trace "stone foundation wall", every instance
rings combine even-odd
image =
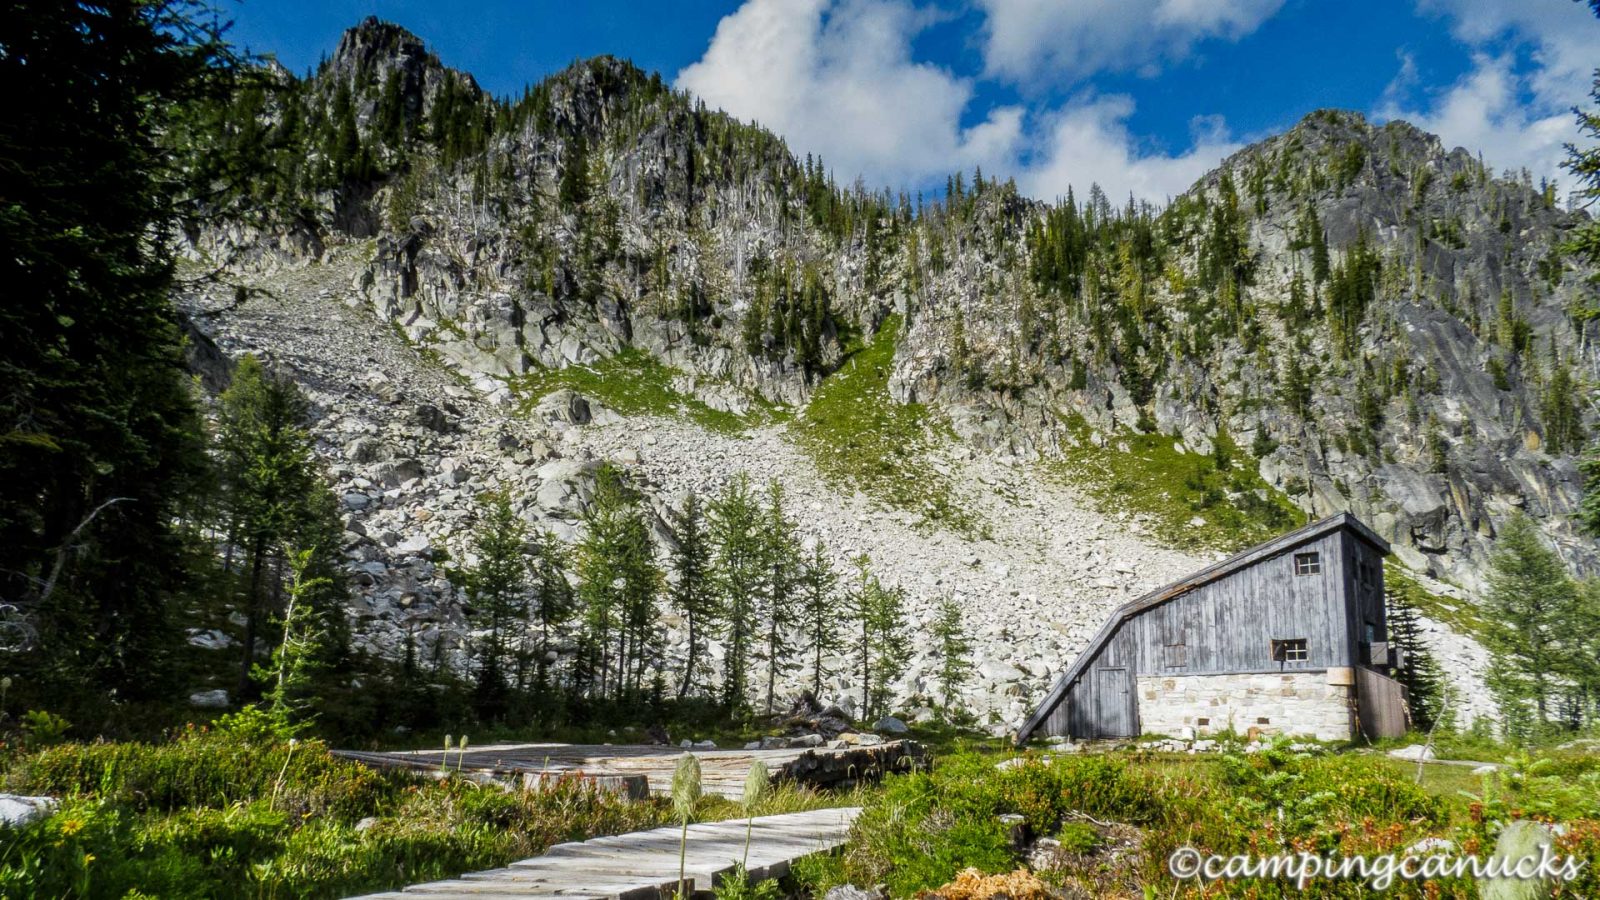
[[[1348,670],[1269,674],[1173,675],[1139,676],[1137,682],[1141,732],[1188,738],[1232,729],[1241,736],[1280,734],[1314,737],[1326,741],[1350,740],[1354,732],[1354,710],[1352,689],[1347,683]]]

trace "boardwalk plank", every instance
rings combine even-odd
[[[515,862],[503,868],[465,874],[459,878],[411,886],[401,891],[370,895],[364,900],[498,900],[514,898],[521,900],[663,900],[673,895],[679,874],[680,827],[669,827],[555,845],[544,855]],[[756,818],[751,829],[748,870],[753,878],[762,879],[784,875],[795,860],[836,848],[844,842],[859,809],[846,807]],[[717,881],[733,870],[745,852],[746,821],[733,820],[689,826],[683,875],[697,894],[709,893]]]

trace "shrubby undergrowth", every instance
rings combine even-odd
[[[1529,817],[1559,823],[1558,850],[1591,861],[1580,880],[1564,885],[1557,897],[1593,897],[1600,888],[1594,865],[1600,858],[1600,759],[1576,755],[1512,759],[1473,796],[1421,787],[1390,760],[1370,755],[1296,753],[1281,745],[1259,752],[1206,758],[1129,754],[1050,757],[1031,755],[1003,770],[992,756],[962,755],[943,759],[933,771],[892,777],[866,808],[843,855],[803,865],[802,878],[818,891],[838,883],[885,884],[895,898],[939,888],[970,867],[986,873],[1008,873],[1027,863],[1002,815],[1021,815],[1032,836],[1059,838],[1072,865],[1038,874],[1048,882],[1136,895],[1285,897],[1302,895],[1291,881],[1241,881],[1206,887],[1197,882],[1174,883],[1165,865],[1172,850],[1189,845],[1205,853],[1266,855],[1307,852],[1339,856],[1403,852],[1425,838],[1443,838],[1459,853],[1488,855],[1500,830],[1511,821]],[[1400,883],[1390,889],[1391,897],[1478,897],[1475,883],[1454,878],[1428,884]],[[1141,835],[1137,853],[1106,854],[1087,835],[1085,827],[1133,826]],[[1323,881],[1312,886],[1309,897],[1365,897],[1374,890],[1361,881]]]

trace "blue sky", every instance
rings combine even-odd
[[[861,174],[870,185],[933,189],[955,168],[1016,177],[1025,192],[1047,198],[1099,181],[1114,197],[1132,192],[1157,202],[1177,192],[1242,144],[1281,130],[1317,107],[1353,108],[1379,120],[1402,117],[1482,155],[1497,168],[1520,168],[1561,180],[1562,143],[1577,138],[1569,108],[1583,102],[1600,56],[1600,21],[1573,0],[939,0],[761,0],[657,3],[374,0],[246,0],[231,7],[234,40],[302,72],[333,48],[342,29],[374,13],[416,31],[448,64],[472,72],[490,91],[506,95],[578,58],[604,53],[626,57],[742,118],[756,120],[784,135],[797,153],[820,152],[844,182]]]

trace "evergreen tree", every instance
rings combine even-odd
[[[905,614],[906,594],[899,586],[887,588],[875,582],[869,629],[873,655],[869,683],[870,691],[869,715],[874,718],[890,711],[893,683],[905,673],[910,657],[909,635]]]
[[[851,612],[858,630],[855,640],[863,703],[862,718],[870,721],[880,714],[889,701],[891,683],[903,673],[909,658],[904,611],[904,593],[901,588],[886,588],[871,571],[869,558],[864,554],[856,558],[857,582],[851,596]]]
[[[181,327],[170,299],[172,222],[191,187],[174,153],[160,143],[189,102],[226,90],[235,65],[214,25],[183,0],[115,4],[55,3],[10,5],[0,23],[0,90],[9,100],[0,122],[0,277],[7,295],[0,307],[0,549],[0,594],[25,619],[17,624],[36,636],[10,664],[13,672],[73,703],[155,699],[177,690],[171,663],[181,641],[168,610],[193,594],[210,557],[197,552],[207,470],[202,431],[183,366]]]
[[[711,569],[711,551],[698,495],[690,491],[679,509],[672,513],[672,527],[678,543],[671,557],[671,566],[675,578],[670,591],[672,606],[684,617],[688,632],[687,654],[677,695],[680,700],[692,693],[703,674],[706,641],[713,634],[719,618],[718,599]]]
[[[1578,463],[1583,479],[1583,492],[1581,502],[1576,517],[1580,529],[1592,537],[1600,538],[1600,442],[1596,442]]]
[[[594,498],[585,515],[586,532],[576,551],[576,570],[580,581],[579,596],[584,611],[583,644],[587,652],[583,674],[590,690],[599,698],[613,700],[637,699],[644,682],[644,672],[653,662],[658,640],[655,605],[661,574],[655,566],[648,528],[639,512],[636,494],[626,485],[620,472],[608,465],[597,471]]]
[[[970,660],[971,644],[964,626],[960,607],[953,598],[947,596],[941,601],[932,636],[938,647],[939,667],[936,674],[939,688],[941,713],[946,720],[950,719],[961,688],[970,678]]]
[[[484,517],[472,539],[477,562],[458,574],[467,593],[470,617],[474,627],[485,633],[478,648],[478,669],[475,696],[476,712],[483,721],[495,721],[504,717],[508,709],[510,687],[507,682],[513,633],[519,637],[525,630],[530,603],[530,567],[527,526],[513,510],[508,496],[501,493],[486,497]]]
[[[750,491],[747,477],[742,472],[730,481],[709,508],[710,530],[715,551],[715,576],[725,624],[724,643],[723,701],[730,711],[740,711],[748,704],[749,671],[761,593],[765,584],[761,532],[761,510]]]
[[[1435,658],[1424,642],[1416,595],[1422,590],[1416,583],[1402,576],[1391,575],[1386,581],[1387,625],[1389,641],[1399,651],[1400,665],[1392,674],[1407,689],[1413,725],[1420,730],[1431,730],[1441,712],[1443,676]]]
[[[1554,456],[1578,450],[1585,436],[1578,396],[1579,391],[1569,368],[1552,345],[1551,373],[1546,380],[1540,406],[1541,418],[1544,425],[1547,452]]]
[[[1485,643],[1493,658],[1487,680],[1506,719],[1508,733],[1524,738],[1545,728],[1554,713],[1555,679],[1572,668],[1563,651],[1570,637],[1570,623],[1576,592],[1557,555],[1541,543],[1532,521],[1519,513],[1501,530],[1492,559],[1486,603],[1489,615]]]
[[[316,612],[316,596],[321,588],[330,586],[328,580],[312,573],[315,551],[286,549],[291,575],[286,605],[282,618],[282,637],[272,654],[270,666],[257,668],[253,675],[266,686],[263,697],[267,712],[280,735],[289,736],[303,729],[308,723],[308,710],[313,704],[315,676],[324,663],[323,647],[329,636]]]
[[[1600,143],[1592,143],[1584,148],[1574,144],[1568,144],[1568,159],[1562,164],[1575,178],[1578,186],[1574,193],[1582,201],[1591,203],[1600,198]],[[1562,251],[1586,260],[1592,268],[1600,268],[1600,220],[1591,219],[1573,230],[1569,238],[1561,247]],[[1600,71],[1596,71],[1590,95],[1592,104],[1588,109],[1574,109],[1580,133],[1589,141],[1600,141]],[[1600,15],[1600,0],[1590,0],[1591,7]]]
[[[809,557],[805,559],[801,573],[799,587],[801,599],[800,626],[805,635],[806,645],[811,655],[811,679],[813,696],[821,698],[824,678],[829,674],[825,668],[825,657],[841,648],[839,597],[837,593],[838,578],[828,557],[825,545],[819,538],[813,545]]]
[[[255,357],[246,354],[237,365],[231,386],[221,395],[219,443],[225,507],[229,521],[227,566],[232,569],[232,547],[243,552],[243,653],[238,686],[240,695],[248,693],[263,618],[271,613],[282,596],[286,546],[314,547],[328,556],[336,551],[338,530],[329,526],[331,493],[320,479],[313,452],[313,439],[305,426],[309,411],[304,398],[292,381],[268,374]]]
[[[782,487],[774,480],[769,483],[768,498],[761,535],[761,551],[765,582],[760,595],[764,603],[761,615],[766,631],[764,653],[767,664],[767,680],[764,712],[769,716],[774,712],[777,678],[790,668],[790,660],[795,650],[788,635],[800,619],[795,603],[802,572],[802,562],[793,523],[784,511]]]
[[[533,612],[539,627],[539,638],[534,653],[536,690],[542,697],[550,688],[549,666],[551,662],[552,638],[555,631],[567,623],[575,612],[576,598],[567,577],[566,553],[559,540],[549,533],[535,533],[531,538],[532,556],[532,573],[534,581]]]

